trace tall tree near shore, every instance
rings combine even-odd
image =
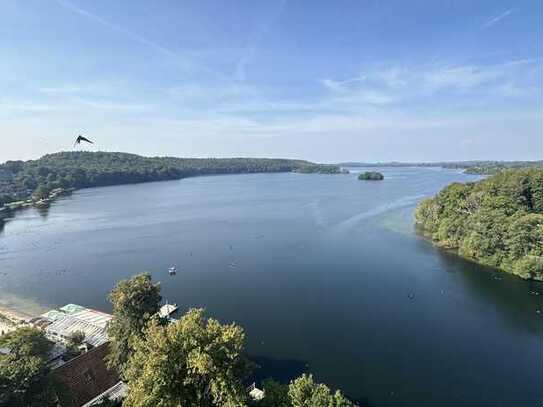
[[[159,284],[154,284],[149,273],[142,273],[129,279],[120,281],[109,294],[108,298],[112,304],[114,318],[108,326],[108,334],[110,338],[110,348],[107,361],[110,368],[116,368],[122,376],[125,366],[133,350],[133,343],[135,339],[141,337],[149,322],[159,312],[161,297]]]
[[[502,171],[481,181],[465,184],[455,183],[446,187],[435,196],[420,203],[415,214],[416,221],[422,232],[433,239],[436,244],[443,248],[456,250],[459,255],[519,276],[526,279],[543,280],[543,170],[519,168]]]
[[[176,322],[163,327],[153,321],[143,337],[136,339],[133,353],[127,364],[125,375],[130,387],[129,394],[123,404],[125,407],[180,406],[209,407],[213,406],[230,407],[245,406],[247,403],[243,381],[247,374],[249,363],[242,354],[244,345],[244,334],[242,328],[234,324],[224,325],[214,319],[206,318],[202,309],[192,309]]]
[[[355,405],[343,396],[343,394],[338,390],[334,393],[325,385],[321,383],[315,383],[312,375],[304,374],[291,382],[288,389],[288,394],[292,407],[354,407]]]
[[[4,349],[0,357],[0,406],[26,407],[39,406],[52,406],[54,397],[51,383],[48,376],[47,359],[48,354],[52,347],[52,343],[46,339],[43,333],[35,328],[23,327],[7,334],[0,338],[0,347]]]
[[[312,375],[303,374],[303,375],[291,381],[288,385],[280,383],[272,379],[266,379],[261,383],[265,392],[265,396],[263,400],[253,402],[249,405],[256,407],[354,407],[355,405],[346,398],[340,391],[332,392],[325,384],[315,383]]]
[[[249,404],[252,407],[292,407],[288,392],[289,386],[281,383],[277,381],[272,378],[269,378],[262,381],[261,386],[265,393],[265,397],[261,400],[253,401]]]

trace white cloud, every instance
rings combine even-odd
[[[84,88],[83,88],[76,86],[60,86],[58,87],[44,87],[39,89],[40,93],[55,94],[65,94],[80,93],[84,91]]]
[[[249,40],[248,44],[243,53],[236,64],[235,77],[236,80],[242,82],[246,80],[246,68],[257,52],[261,41],[271,28],[273,24],[277,21],[283,12],[286,6],[287,0],[280,0],[278,8],[268,16],[264,20],[258,27],[258,28],[254,34]]]
[[[507,17],[512,13],[513,9],[509,9],[500,14],[491,18],[483,24],[483,28],[488,28],[496,24],[501,21]]]
[[[55,101],[47,100],[27,101],[29,100],[14,100],[4,99],[0,100],[0,113],[14,111],[24,114],[25,113],[48,112],[52,113],[56,112],[60,113],[79,112],[83,112],[87,113],[91,110],[106,111],[148,111],[152,109],[151,105],[145,104],[129,103],[109,100],[87,99],[78,97]]]
[[[67,0],[55,0],[60,6],[71,12],[96,23],[111,30],[119,33],[123,35],[127,38],[151,49],[162,55],[169,57],[170,60],[175,61],[177,66],[188,71],[197,71],[207,73],[221,78],[221,74],[208,68],[208,67],[200,63],[196,63],[194,59],[186,56],[182,53],[164,46],[155,41],[124,27],[110,21],[100,16],[78,6]]]
[[[499,97],[499,102],[511,97],[531,96],[534,85],[539,85],[543,79],[542,61],[537,59],[508,62],[494,65],[442,65],[374,67],[364,70],[364,74],[343,80],[327,78],[320,82],[334,100],[353,103],[383,106],[402,103],[417,102],[431,104],[433,99],[440,96],[446,96],[445,102],[462,101],[473,103],[477,101],[481,102],[490,97]]]
[[[259,93],[255,88],[241,83],[233,82],[223,82],[204,85],[191,83],[185,85],[172,87],[165,92],[177,102],[180,102],[200,105],[205,104],[213,105],[216,107],[225,103],[240,101],[248,102],[257,96]]]
[[[474,88],[491,83],[493,81],[498,79],[504,75],[503,70],[499,67],[457,66],[459,67],[450,67],[440,68],[422,73],[421,78],[425,84],[434,90],[438,90],[448,88],[452,89],[459,88],[464,90]]]
[[[91,82],[86,82],[84,83],[62,83],[50,84],[46,86],[43,86],[37,89],[39,93],[55,95],[67,95],[90,94],[109,94],[118,92],[120,90],[110,84],[103,82],[99,82],[95,83]]]
[[[82,99],[80,97],[79,102],[87,107],[100,110],[119,111],[141,111],[150,110],[152,106],[145,104],[139,104],[118,102],[102,100],[98,100]]]
[[[35,103],[26,101],[6,100],[2,100],[0,103],[0,112],[12,111],[27,112],[59,112],[74,111],[74,106],[53,104],[49,103]]]
[[[355,103],[373,105],[387,105],[395,102],[398,100],[397,96],[390,92],[382,86],[374,86],[370,83],[366,83],[368,78],[365,76],[362,76],[340,81],[329,79],[325,79],[321,81],[324,87],[333,94],[333,98],[336,102],[349,103]]]
[[[177,57],[177,54],[173,51],[155,42],[150,40],[145,37],[124,28],[116,24],[112,23],[101,17],[75,5],[69,1],[65,0],[56,0],[57,3],[63,7],[81,16],[93,21],[110,29],[121,33],[135,41],[152,48],[159,52],[172,57]]]

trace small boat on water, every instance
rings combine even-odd
[[[175,266],[171,266],[168,270],[169,275],[175,275],[177,271],[177,268]]]

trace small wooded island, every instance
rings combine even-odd
[[[433,198],[425,200],[419,204],[415,214],[416,220],[422,231],[441,247],[455,250],[462,256],[516,275],[526,279],[543,280],[543,169],[512,169],[502,171],[495,175],[477,182],[464,184],[454,183],[445,188]]]
[[[382,173],[373,171],[369,171],[367,172],[359,173],[358,180],[360,180],[379,181],[384,180],[384,176]]]

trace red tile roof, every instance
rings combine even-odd
[[[120,380],[116,371],[107,369],[106,364],[104,359],[108,352],[108,343],[105,343],[71,360],[62,366],[54,370],[52,374],[56,382],[59,383],[62,390],[59,395],[60,403],[62,407],[79,407],[91,400],[116,384]]]

